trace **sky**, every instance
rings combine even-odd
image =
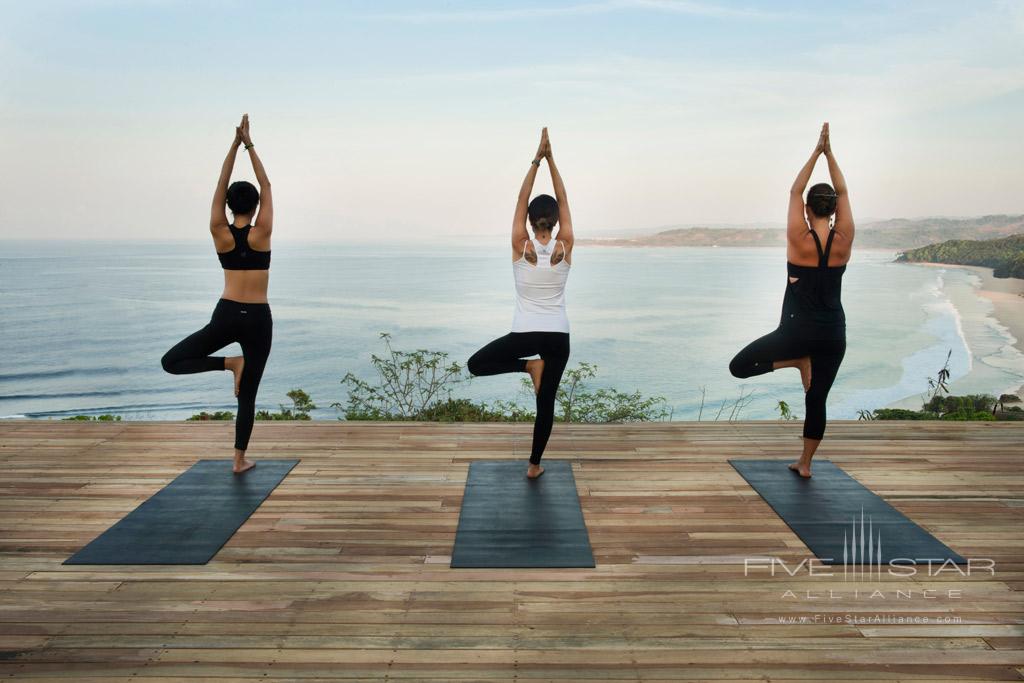
[[[541,127],[548,125],[555,155],[567,186],[578,237],[681,224],[778,224],[784,221],[788,187],[814,146],[822,121],[830,121],[834,152],[848,179],[855,217],[866,219],[1024,213],[1024,2],[725,2],[674,0],[595,0],[492,2],[295,2],[127,0],[56,2],[0,2],[0,238],[207,239],[207,216],[215,179],[241,113],[249,112],[255,142],[275,187],[275,235],[310,241],[404,241],[507,233],[519,185],[536,149]],[[234,179],[253,178],[247,159],[240,155]],[[535,191],[551,191],[544,170]],[[814,179],[828,180],[823,162]]]

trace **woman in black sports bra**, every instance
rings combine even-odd
[[[235,138],[222,167],[212,203],[210,230],[218,257],[224,270],[224,289],[209,324],[172,347],[162,358],[163,369],[172,374],[188,374],[211,371],[231,370],[234,376],[234,392],[238,400],[235,436],[234,471],[239,474],[255,466],[245,456],[254,421],[257,390],[271,349],[272,321],[267,295],[269,276],[273,206],[270,181],[251,141],[248,117],[246,114],[236,129]],[[238,148],[243,145],[248,152],[260,189],[245,181],[229,182]],[[241,344],[242,356],[225,357],[209,355],[234,342]],[[225,205],[232,210],[233,220],[228,222]]]
[[[798,175],[790,191],[787,232],[787,261],[788,279],[779,327],[773,332],[756,340],[739,352],[730,364],[730,373],[739,378],[747,378],[787,367],[799,368],[804,387],[806,414],[803,431],[803,454],[790,468],[804,477],[811,477],[811,460],[823,437],[826,421],[826,400],[846,351],[845,315],[841,301],[841,282],[850,257],[855,230],[846,183],[830,148],[829,127],[827,121],[823,127],[815,150]],[[820,183],[811,187],[804,203],[803,194],[820,154],[826,157],[832,184]],[[830,220],[834,215],[834,225],[830,227]]]

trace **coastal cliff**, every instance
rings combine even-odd
[[[995,278],[1024,278],[1024,234],[1017,234],[1009,237],[985,240],[975,240],[955,239],[905,251],[899,254],[896,260],[902,262],[919,262],[977,266],[992,268]]]

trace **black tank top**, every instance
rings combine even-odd
[[[233,249],[227,252],[218,252],[218,257],[224,270],[268,270],[270,266],[271,252],[254,250],[249,246],[248,238],[252,225],[241,228],[229,224],[229,228],[234,239],[235,245]]]
[[[842,278],[847,266],[829,267],[828,260],[835,233],[831,230],[823,251],[818,234],[811,230],[819,257],[818,267],[800,266],[787,261],[788,277],[798,279],[794,282],[788,281],[783,303],[780,327],[793,332],[807,339],[845,339],[846,318],[841,301]]]

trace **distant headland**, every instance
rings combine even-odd
[[[950,240],[990,240],[1024,233],[1024,215],[991,215],[982,217],[960,218],[894,219],[870,222],[858,225],[856,242],[859,247],[905,251]],[[669,227],[650,234],[599,239],[578,239],[577,244],[592,246],[635,247],[777,247],[785,245],[785,230],[781,227],[765,228],[751,227]]]

